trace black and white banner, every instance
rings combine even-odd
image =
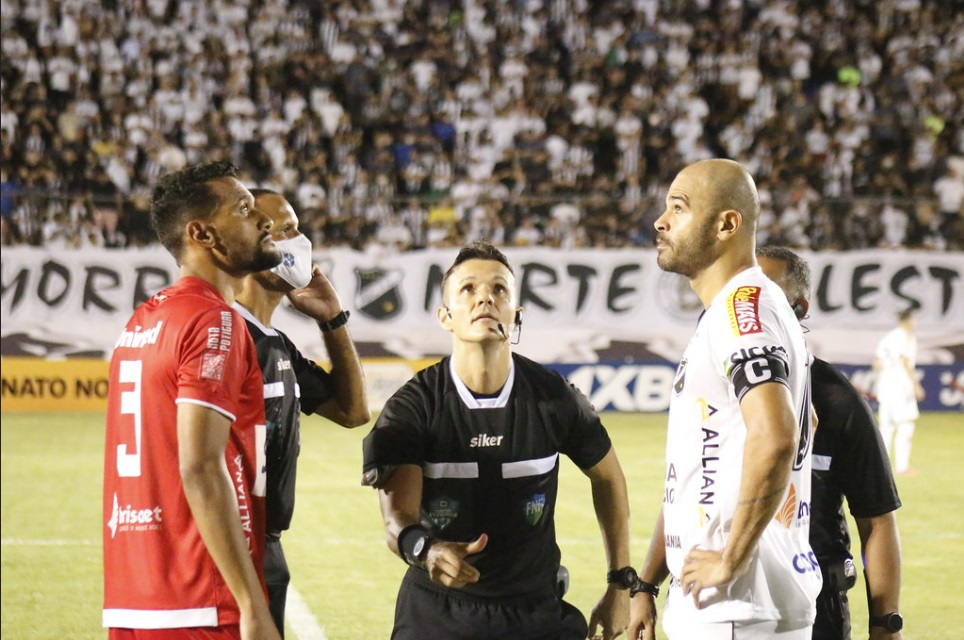
[[[536,248],[506,250],[515,270],[524,314],[524,330],[518,351],[545,362],[571,362],[676,360],[690,335],[702,307],[683,277],[659,270],[654,250],[560,250]],[[136,306],[178,277],[174,261],[164,249],[60,251],[31,248],[5,248],[2,253],[2,319],[3,355],[34,355],[48,357],[107,357],[127,318]],[[808,340],[816,354],[836,362],[869,363],[877,339],[895,323],[895,313],[909,305],[919,308],[917,331],[921,348],[921,363],[936,364],[964,360],[964,253],[865,251],[861,252],[804,254],[813,269],[814,286]],[[438,326],[434,312],[440,303],[439,283],[458,250],[448,249],[390,255],[342,250],[316,251],[315,257],[340,294],[343,304],[353,312],[349,326],[356,340],[366,346],[362,354],[416,358],[449,352],[449,336]],[[316,325],[286,306],[276,313],[275,324],[288,333],[309,357],[327,359]]]

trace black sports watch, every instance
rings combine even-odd
[[[433,539],[428,529],[421,525],[416,524],[404,528],[398,535],[398,546],[404,560],[409,564],[423,565],[427,556],[430,545]]]
[[[652,595],[657,598],[660,590],[658,585],[646,582],[640,579],[636,571],[630,565],[619,569],[611,570],[607,573],[607,583],[612,585],[619,589],[629,589],[631,598],[639,593],[647,593]]]
[[[621,590],[631,589],[636,583],[638,579],[638,575],[634,568],[630,566],[608,571],[607,576],[607,584],[612,585]]]
[[[890,633],[895,633],[900,632],[903,628],[903,619],[900,613],[896,612],[892,612],[877,616],[870,617],[870,627],[881,627],[885,629]]]

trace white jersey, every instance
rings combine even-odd
[[[906,358],[912,370],[916,365],[916,337],[900,326],[888,332],[879,343],[875,354],[880,365],[877,382],[877,397],[880,405],[881,421],[887,418],[896,422],[914,420],[919,416],[919,412],[914,381],[908,376],[904,362]]]
[[[779,287],[767,279],[756,266],[739,273],[725,285],[702,316],[677,371],[669,415],[663,511],[667,566],[672,575],[664,622],[667,629],[685,622],[707,622],[783,620],[796,625],[811,624],[815,616],[815,600],[823,584],[819,567],[808,542],[811,480],[811,438],[809,376],[809,355],[800,326]],[[773,382],[785,384],[791,392],[801,428],[800,446],[782,504],[752,552],[748,571],[724,587],[702,590],[700,610],[694,606],[692,595],[683,596],[679,580],[686,552],[695,547],[710,550],[725,549],[739,497],[746,431],[740,408],[741,398],[755,385]]]

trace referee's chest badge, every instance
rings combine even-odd
[[[524,503],[524,513],[526,520],[530,525],[534,525],[538,524],[544,514],[546,502],[546,497],[544,493],[534,495]]]
[[[458,517],[459,505],[459,501],[444,497],[440,497],[429,501],[428,506],[428,516],[433,525],[440,530],[445,528]]]

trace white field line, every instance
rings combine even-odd
[[[294,586],[289,584],[287,595],[285,619],[298,640],[328,640],[324,630],[300,594]]]

